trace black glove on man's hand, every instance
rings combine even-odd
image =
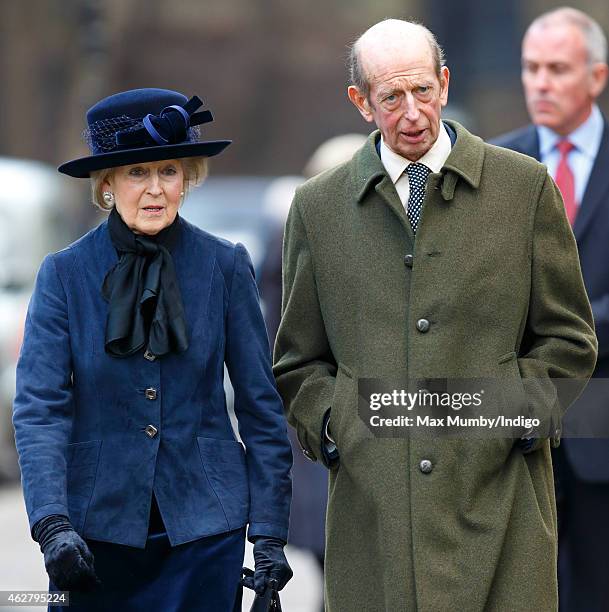
[[[254,554],[255,569],[253,581],[253,586],[249,578],[250,584],[246,584],[249,588],[253,588],[259,596],[265,592],[268,582],[273,579],[277,581],[277,590],[281,590],[285,585],[293,576],[293,572],[288,563],[283,550],[285,542],[278,538],[263,536],[259,536],[255,538],[253,554]]]
[[[87,545],[73,528],[67,517],[60,515],[50,515],[37,522],[32,529],[33,539],[39,543],[44,559],[47,572],[52,583],[60,590],[78,590],[82,591],[91,590],[100,583],[94,569],[94,558]]]
[[[522,438],[516,441],[516,445],[525,453],[531,450],[537,441],[537,438]]]

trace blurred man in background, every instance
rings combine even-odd
[[[595,377],[609,378],[609,125],[595,102],[607,83],[607,40],[599,24],[585,13],[572,8],[561,8],[542,15],[532,22],[525,35],[522,47],[522,79],[531,125],[498,138],[494,143],[532,156],[544,163],[561,190],[567,214],[577,241],[583,277],[592,306],[599,346]],[[553,451],[556,475],[559,535],[559,582],[561,610],[594,612],[609,610],[609,581],[607,577],[609,558],[609,440],[565,438],[561,446]],[[592,393],[592,385],[571,410],[574,417],[583,409],[607,412],[609,400]]]

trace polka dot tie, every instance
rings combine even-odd
[[[416,233],[418,224],[425,195],[426,180],[431,170],[423,164],[419,163],[412,163],[407,166],[406,171],[409,181],[409,193],[407,215],[412,227],[414,235]]]

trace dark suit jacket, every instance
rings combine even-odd
[[[599,378],[609,378],[609,125],[605,119],[603,135],[600,146],[573,229],[578,247],[583,277],[592,307],[598,341],[598,360],[593,376]],[[564,437],[563,442],[566,453],[577,476],[584,480],[594,482],[609,482],[609,440],[592,440]],[[601,429],[605,432],[609,431],[609,395],[602,392],[593,381],[576,404],[571,407],[569,417],[574,419],[584,411],[598,418],[605,415]],[[493,140],[494,144],[520,152],[539,160],[540,155],[537,131],[534,126],[530,125]]]
[[[105,222],[64,250],[48,256],[42,264],[27,315],[24,342],[17,370],[17,393],[14,405],[14,422],[26,505],[31,525],[49,514],[68,515],[77,531],[86,538],[139,547],[146,543],[151,496],[154,491],[172,546],[249,525],[249,536],[266,535],[287,539],[290,492],[291,454],[281,402],[271,373],[270,352],[249,256],[244,247],[216,238],[180,219],[182,234],[172,253],[190,335],[189,349],[150,362],[141,353],[118,359],[103,350],[107,305],[100,293],[103,279],[118,259]],[[223,383],[225,362],[235,390],[235,411],[246,450],[235,438],[227,411]],[[151,423],[159,432],[150,438],[145,429]]]

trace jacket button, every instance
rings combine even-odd
[[[431,472],[433,468],[433,465],[431,461],[427,459],[425,459],[420,462],[419,467],[420,471],[425,474],[427,474]]]
[[[419,332],[426,333],[430,328],[430,322],[426,319],[419,319],[416,323],[416,327]]]
[[[156,356],[151,352],[147,349],[146,350],[144,353],[144,358],[149,361],[154,361],[156,358]]]
[[[411,254],[406,254],[404,258],[404,263],[407,267],[412,268],[413,266],[413,255]]]
[[[154,388],[147,388],[145,391],[145,395],[146,399],[151,400],[156,400],[157,398],[157,390]]]
[[[151,438],[153,438],[157,435],[158,431],[158,430],[155,426],[151,425],[147,425],[145,429],[145,433]]]

